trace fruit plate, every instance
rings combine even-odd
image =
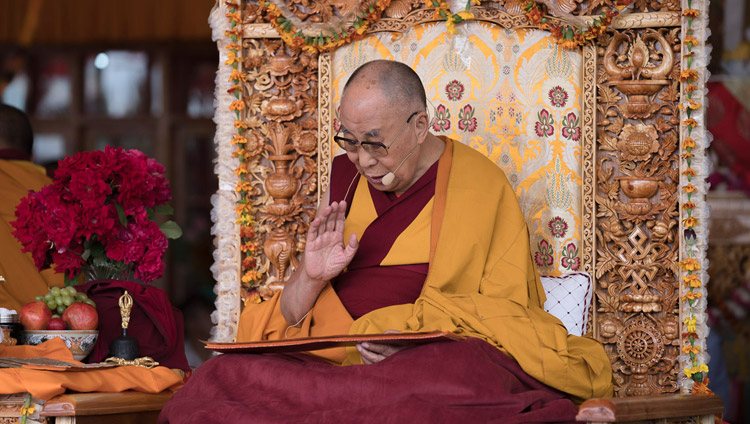
[[[60,338],[71,351],[76,361],[82,361],[94,348],[99,332],[98,330],[25,330],[23,338],[24,345],[37,345],[54,338]]]

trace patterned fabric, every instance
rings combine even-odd
[[[515,190],[531,233],[532,255],[541,274],[555,276],[580,269],[581,220],[580,216],[581,186],[580,109],[581,91],[580,82],[582,58],[579,53],[559,49],[547,32],[527,29],[508,30],[486,23],[466,22],[467,38],[446,35],[442,24],[427,24],[415,27],[396,40],[391,34],[378,34],[337,49],[333,55],[332,101],[333,132],[338,128],[338,108],[341,90],[350,74],[360,65],[374,59],[390,59],[402,61],[416,70],[425,84],[434,133],[457,139],[483,153],[503,169]]]
[[[540,277],[547,298],[544,305],[545,310],[562,321],[570,335],[582,336],[586,331],[590,306],[592,302],[593,289],[590,275],[586,273],[571,273],[561,277]]]

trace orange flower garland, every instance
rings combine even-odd
[[[687,183],[682,186],[682,190],[686,193],[687,201],[682,203],[682,209],[687,216],[683,219],[683,241],[686,247],[685,251],[687,256],[679,265],[684,272],[683,277],[684,286],[686,290],[681,300],[687,303],[688,315],[684,320],[685,330],[682,335],[683,344],[682,351],[689,356],[689,364],[684,370],[685,376],[693,381],[692,392],[696,394],[710,392],[707,387],[708,381],[707,374],[709,370],[707,365],[699,360],[700,346],[697,345],[699,337],[697,331],[696,304],[704,293],[698,291],[702,286],[699,273],[701,266],[699,262],[695,257],[695,247],[697,235],[694,229],[700,222],[693,214],[696,205],[691,198],[698,193],[698,188],[691,183],[697,172],[692,168],[693,151],[696,147],[696,142],[691,136],[698,123],[691,115],[703,106],[692,99],[698,88],[699,72],[692,68],[694,55],[693,48],[700,44],[694,36],[692,27],[694,18],[699,17],[699,11],[692,8],[692,0],[688,0],[688,8],[682,11],[687,21],[687,28],[683,40],[683,46],[688,51],[684,55],[686,62],[686,67],[681,71],[679,79],[684,85],[686,99],[680,106],[688,118],[681,122],[687,129],[687,137],[683,140],[682,147],[684,152],[681,156],[687,166],[681,174],[686,177]]]
[[[241,14],[239,6],[235,1],[229,1],[225,3],[230,10],[226,15],[232,28],[224,34],[233,41],[226,45],[227,59],[223,64],[233,66],[229,79],[233,86],[227,92],[235,97],[229,108],[235,115],[234,127],[237,131],[230,142],[237,147],[232,156],[239,158],[239,166],[234,172],[240,178],[235,189],[239,194],[239,199],[235,208],[240,226],[241,252],[241,280],[243,284],[254,288],[258,286],[260,280],[260,276],[256,269],[257,263],[255,256],[259,249],[256,243],[255,221],[249,195],[251,191],[250,177],[246,162],[250,155],[245,149],[248,140],[242,135],[248,127],[241,119],[241,111],[245,110],[246,106],[242,96],[242,89],[240,83],[246,80],[245,74],[240,71],[239,66],[242,60],[240,53],[241,47],[239,43],[242,35],[240,24],[241,20]],[[255,289],[246,295],[246,301],[259,302],[261,298]]]
[[[523,6],[527,18],[531,24],[535,25],[540,29],[550,31],[552,36],[560,46],[566,49],[575,49],[581,47],[588,41],[595,39],[605,31],[615,17],[630,4],[635,0],[616,0],[613,7],[610,11],[603,13],[591,23],[587,24],[586,27],[580,26],[576,27],[569,25],[561,25],[554,22],[545,16],[544,6],[534,1],[525,1]]]
[[[322,32],[315,36],[304,35],[302,30],[293,27],[291,21],[283,16],[282,12],[270,1],[260,2],[265,13],[266,21],[271,23],[280,35],[283,41],[290,47],[313,53],[327,51],[364,37],[364,33],[370,25],[380,19],[381,14],[390,4],[390,0],[373,0],[359,12],[352,23],[347,28],[337,28],[327,35]]]
[[[478,6],[481,4],[480,0],[471,0],[466,2],[465,10],[454,14],[444,0],[426,0],[425,3],[427,7],[434,7],[436,16],[446,20],[447,32],[450,34],[457,34],[457,30],[455,29],[455,25],[470,19],[474,19],[474,14],[470,12],[471,5],[473,4]]]

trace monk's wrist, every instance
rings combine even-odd
[[[302,269],[301,279],[307,287],[314,287],[322,290],[328,282],[329,280],[325,279],[315,278],[311,277],[306,271],[307,270]]]

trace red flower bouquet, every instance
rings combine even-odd
[[[37,267],[42,270],[54,263],[55,270],[65,274],[66,285],[76,280],[84,266],[124,270],[133,269],[135,278],[147,283],[161,277],[165,267],[163,259],[167,246],[167,238],[177,238],[182,234],[179,226],[170,220],[160,226],[152,220],[155,213],[172,214],[172,209],[167,204],[171,199],[169,184],[164,176],[165,167],[137,150],[108,147],[103,151],[82,152],[61,160],[52,183],[37,192],[31,192],[17,205],[14,235],[33,257]]]

